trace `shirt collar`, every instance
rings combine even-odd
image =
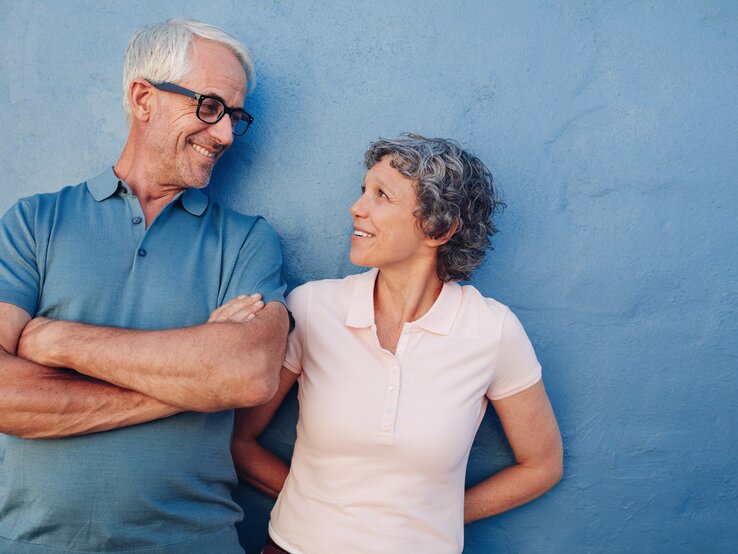
[[[210,199],[201,190],[189,188],[185,190],[181,197],[181,201],[182,205],[187,211],[193,215],[198,216],[202,215],[207,207]]]
[[[375,282],[378,272],[374,267],[373,269],[356,276],[354,288],[345,324],[346,326],[359,328],[366,327],[370,327],[375,324],[373,295]]]
[[[87,181],[87,186],[90,193],[96,201],[100,202],[112,196],[123,183],[114,172],[112,167],[109,167],[101,174]],[[186,189],[179,195],[182,206],[192,215],[199,216],[203,214],[209,203],[209,199],[200,189]]]
[[[462,287],[456,282],[444,283],[440,294],[429,311],[419,319],[412,323],[412,325],[433,333],[447,336],[450,332],[462,303]],[[373,293],[378,270],[375,268],[355,277],[355,284],[345,324],[350,327],[363,328],[375,325]]]
[[[433,333],[447,336],[450,332],[462,303],[462,288],[457,282],[449,282],[444,283],[440,294],[428,312],[411,324]]]
[[[109,167],[101,174],[87,181],[87,187],[90,193],[96,201],[100,202],[115,194],[118,189],[120,181],[118,177],[115,174],[112,167]]]

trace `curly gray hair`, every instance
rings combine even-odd
[[[438,249],[436,268],[437,276],[444,282],[470,279],[471,274],[482,262],[487,250],[491,248],[490,237],[497,232],[492,220],[494,213],[504,207],[504,203],[498,198],[492,175],[488,169],[478,158],[462,149],[458,143],[450,139],[428,138],[407,132],[396,139],[379,139],[371,144],[365,155],[364,162],[368,170],[386,156],[390,156],[390,165],[405,176],[414,180],[417,185],[416,193],[419,205],[415,213],[421,229],[428,237],[436,239],[444,237],[457,226],[450,239]]]

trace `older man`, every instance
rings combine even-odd
[[[0,227],[0,432],[8,434],[0,495],[0,552],[39,553],[80,552],[213,553],[241,552],[234,525],[243,514],[230,495],[236,481],[229,450],[234,409],[267,402],[276,389],[288,329],[278,238],[263,219],[241,215],[219,206],[199,190],[209,182],[211,170],[235,138],[245,132],[253,118],[242,109],[248,87],[254,80],[253,64],[243,46],[218,28],[191,20],[174,20],[136,31],[128,47],[124,69],[125,106],[131,128],[122,154],[114,167],[79,185],[19,200],[3,218]],[[260,314],[237,323],[217,309],[230,301],[225,311],[251,305]]]

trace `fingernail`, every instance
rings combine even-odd
[[[247,295],[240,295],[236,298],[239,300],[243,300],[242,299],[246,298]]]
[[[255,314],[251,313],[253,314],[249,314],[246,318],[246,321],[248,321],[254,318],[255,318]]]
[[[261,294],[259,293],[255,293],[251,295],[250,294],[250,298],[257,299],[261,297]]]
[[[264,305],[263,301],[259,300],[252,305],[255,307],[262,307]]]

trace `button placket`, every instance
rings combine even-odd
[[[147,232],[146,228],[144,224],[145,220],[141,206],[136,196],[126,186],[122,185],[119,191],[120,196],[124,201],[128,209],[128,215],[126,222],[128,228],[131,234],[133,251],[132,254],[132,263],[131,270],[134,271],[138,263],[142,263],[144,258],[149,254],[148,250],[144,245]]]
[[[389,361],[387,379],[387,384],[385,390],[385,396],[383,406],[383,412],[381,430],[386,439],[390,440],[394,432],[397,414],[399,396],[400,380],[400,363],[398,358],[388,353]]]
[[[401,333],[400,338],[397,345],[396,354],[398,358],[402,358],[407,348],[411,332],[412,332],[413,328],[407,324],[405,324]]]

